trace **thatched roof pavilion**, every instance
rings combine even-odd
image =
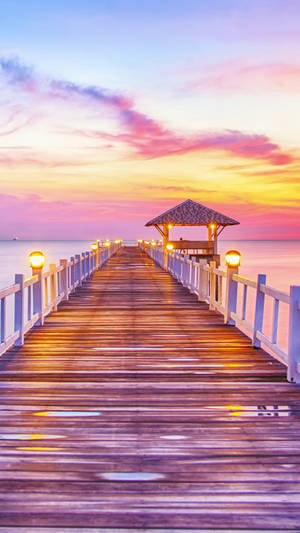
[[[239,222],[231,218],[192,200],[188,199],[180,204],[168,210],[146,223],[145,226],[171,224],[173,226],[177,225],[180,226],[206,226],[213,223],[219,226],[224,226],[240,224]]]
[[[237,225],[239,222],[225,215],[196,202],[189,199],[168,210],[147,222],[144,226],[155,226],[163,238],[164,246],[171,244],[176,250],[199,250],[195,254],[202,257],[206,256],[215,257],[217,253],[217,238],[226,226]],[[179,241],[169,241],[169,230],[174,226],[206,226],[208,230],[208,241],[189,241],[180,239]]]

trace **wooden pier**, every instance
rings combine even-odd
[[[44,327],[34,327],[26,337],[24,346],[13,348],[0,359],[1,415],[0,442],[1,448],[0,489],[1,495],[0,532],[53,533],[96,531],[106,533],[153,532],[161,533],[221,531],[300,531],[300,391],[297,386],[286,382],[285,367],[262,350],[252,348],[250,340],[234,327],[226,326],[222,316],[213,311],[159,267],[138,247],[122,247],[109,261],[45,319]]]

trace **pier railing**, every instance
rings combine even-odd
[[[15,274],[15,284],[0,290],[0,355],[13,346],[21,346],[24,342],[24,335],[34,326],[43,324],[45,317],[51,312],[57,310],[57,306],[63,301],[68,299],[70,294],[97,270],[102,267],[109,257],[115,254],[122,244],[118,243],[112,243],[108,246],[99,247],[97,250],[84,252],[69,259],[61,259],[59,265],[50,264],[48,271],[42,271],[26,279],[23,274]]]
[[[209,263],[205,260],[198,262],[173,251],[169,252],[161,246],[156,246],[140,243],[140,247],[157,263],[192,292],[196,294],[199,300],[207,302],[210,309],[221,313],[224,317],[224,322],[229,325],[235,325],[251,338],[254,347],[258,348],[263,344],[267,351],[287,367],[287,379],[292,382],[300,383],[300,286],[291,286],[289,294],[266,285],[266,278],[265,274],[259,274],[256,281],[244,277],[238,274],[238,268],[217,268],[214,260]],[[288,335],[288,346],[287,350],[278,344],[279,309],[282,304],[287,304],[289,316]],[[265,299],[266,295],[272,299],[273,307],[270,336],[263,332],[263,324],[266,312]],[[252,320],[248,319],[249,288],[254,289]],[[241,291],[241,297],[238,306],[238,295]]]

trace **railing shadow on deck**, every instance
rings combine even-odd
[[[0,356],[13,346],[21,346],[24,342],[24,336],[33,326],[42,325],[46,316],[53,311],[57,311],[57,306],[63,301],[68,299],[70,294],[96,271],[102,267],[111,256],[115,254],[122,244],[118,242],[108,246],[100,247],[96,250],[84,252],[68,259],[61,259],[59,265],[50,264],[48,271],[43,271],[26,279],[24,274],[15,274],[15,284],[0,290]],[[6,300],[11,296],[15,297],[9,310]],[[13,324],[9,332],[9,318]]]
[[[177,252],[164,250],[162,246],[147,245],[143,242],[138,245],[162,268],[169,272],[172,276],[196,295],[200,301],[206,301],[209,305],[209,309],[221,313],[224,317],[224,324],[235,325],[251,338],[254,348],[260,348],[262,343],[270,355],[271,355],[287,367],[287,380],[294,383],[300,383],[300,286],[291,286],[289,294],[285,293],[266,285],[266,278],[265,274],[259,274],[256,281],[244,277],[238,274],[238,268],[229,268],[225,270],[218,268],[213,260],[209,265],[206,260],[194,261]],[[278,345],[279,307],[282,303],[287,304],[289,309],[288,350]],[[273,301],[273,311],[271,333],[270,337],[263,333],[263,325],[265,310],[265,296],[271,297]],[[249,321],[246,317],[249,287],[255,290],[255,296],[253,320]],[[242,303],[240,311],[237,310],[237,303],[238,287],[242,287]]]

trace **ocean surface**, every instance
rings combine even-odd
[[[239,250],[242,256],[240,274],[251,279],[256,279],[259,273],[267,274],[267,285],[288,293],[290,285],[300,285],[300,241],[242,241],[220,240],[218,244],[218,250],[221,255],[221,264],[224,264],[224,254],[231,249]],[[28,262],[28,255],[35,250],[42,250],[46,256],[46,267],[51,263],[58,264],[60,259],[68,259],[77,253],[90,250],[90,241],[0,241],[0,288],[6,287],[14,283],[14,273],[24,273],[26,277],[32,275]],[[287,344],[288,310],[286,304],[280,304],[279,321],[279,344],[285,348]],[[272,318],[272,299],[266,297],[266,310],[264,324],[264,332],[270,334]],[[254,290],[250,289],[249,294],[249,300],[247,318],[252,321],[254,306]],[[129,245],[133,245],[136,241],[124,241]],[[241,294],[238,301],[241,305]]]

